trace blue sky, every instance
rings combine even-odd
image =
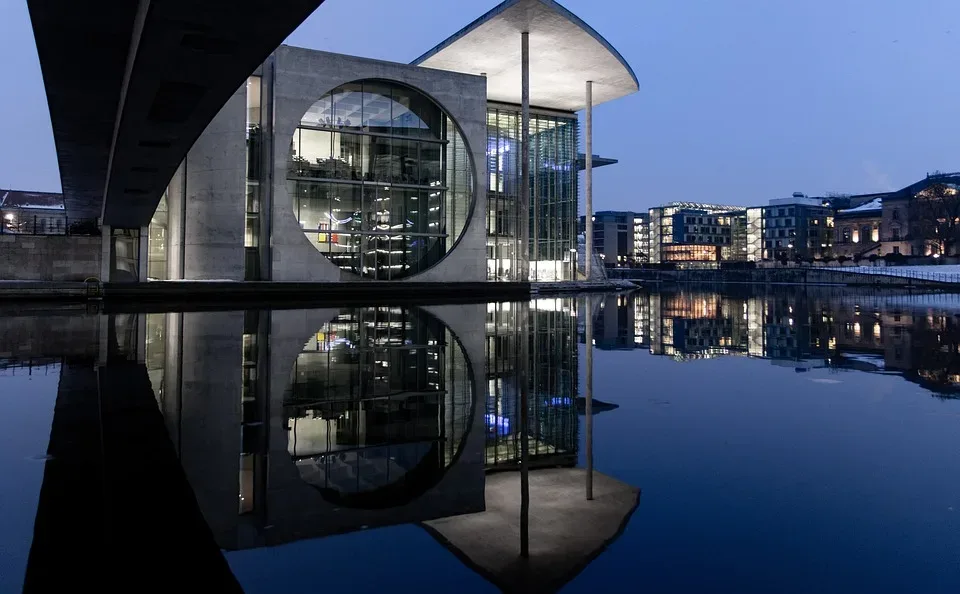
[[[638,94],[595,109],[595,151],[621,160],[619,165],[596,171],[595,207],[599,209],[639,209],[672,200],[695,198],[702,201],[757,204],[798,191],[807,193],[880,191],[905,186],[933,170],[960,171],[960,85],[955,75],[960,37],[960,1],[946,0],[567,0],[562,3],[605,36],[636,70],[642,88]],[[288,39],[289,44],[407,63],[495,5],[495,0],[328,0]],[[53,141],[25,0],[0,0],[0,47],[6,83],[0,101],[0,187],[57,191],[59,184]]]

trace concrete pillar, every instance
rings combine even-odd
[[[531,250],[530,241],[536,241],[536,237],[530,238],[530,153],[529,133],[530,115],[529,78],[530,74],[529,59],[529,32],[522,32],[521,37],[522,70],[521,83],[522,90],[521,107],[521,178],[520,201],[521,206],[520,213],[521,238],[526,237],[527,241],[521,241],[521,249],[524,253],[522,257],[528,262],[527,271],[528,280],[536,280],[536,276],[532,279],[529,271]]]
[[[592,170],[592,156],[593,152],[592,131],[592,110],[593,106],[592,91],[593,81],[586,81],[585,144],[585,260],[585,276],[588,281],[591,277],[593,250],[593,206],[592,183],[593,179]]]
[[[242,281],[245,277],[245,250],[244,246],[246,182],[246,95],[244,82],[226,103],[207,127],[188,153],[185,170],[186,190],[184,199],[183,278],[191,280],[221,279]]]
[[[593,386],[593,345],[594,339],[593,314],[591,297],[587,296],[585,300],[586,316],[585,322],[586,366],[586,375],[585,386],[586,390],[585,415],[586,498],[588,500],[593,500],[593,413],[592,408]]]

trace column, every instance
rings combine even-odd
[[[522,206],[520,210],[520,224],[521,238],[526,238],[525,242],[521,240],[520,249],[525,252],[528,264],[527,269],[527,280],[536,280],[535,275],[532,279],[529,272],[531,248],[530,241],[537,241],[530,236],[530,158],[529,127],[530,123],[529,102],[529,32],[523,32],[521,36],[522,70],[521,137],[521,186],[519,199]]]
[[[593,252],[593,235],[592,172],[592,157],[593,151],[592,144],[592,109],[593,105],[592,94],[593,81],[586,81],[585,144],[585,260],[585,275],[587,280],[591,279]]]

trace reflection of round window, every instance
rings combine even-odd
[[[450,250],[466,226],[474,194],[473,169],[467,146],[456,124],[433,101],[417,91],[394,82],[364,81],[342,85],[320,99],[306,111],[292,139],[288,179],[293,197],[294,212],[310,243],[343,270],[380,280],[399,279],[422,271],[437,263]]]
[[[405,504],[435,485],[459,456],[473,419],[474,388],[466,356],[459,342],[439,320],[420,310],[399,308],[359,308],[342,310],[336,318],[319,329],[299,355],[283,405],[286,420],[288,450],[303,480],[320,491],[324,498],[338,505],[362,508],[383,508]]]

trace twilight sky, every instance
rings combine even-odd
[[[563,4],[605,36],[633,67],[640,81],[641,93],[595,108],[595,152],[620,159],[621,164],[596,171],[595,209],[637,210],[672,200],[688,199],[735,204],[758,204],[799,191],[815,195],[830,191],[857,193],[905,187],[931,170],[960,171],[960,85],[955,76],[960,38],[960,1],[946,0],[561,0]],[[407,63],[495,5],[497,0],[327,0],[287,41],[294,45]],[[0,0],[0,54],[7,83],[0,99],[0,188],[59,191],[59,179],[47,107],[25,0]]]

